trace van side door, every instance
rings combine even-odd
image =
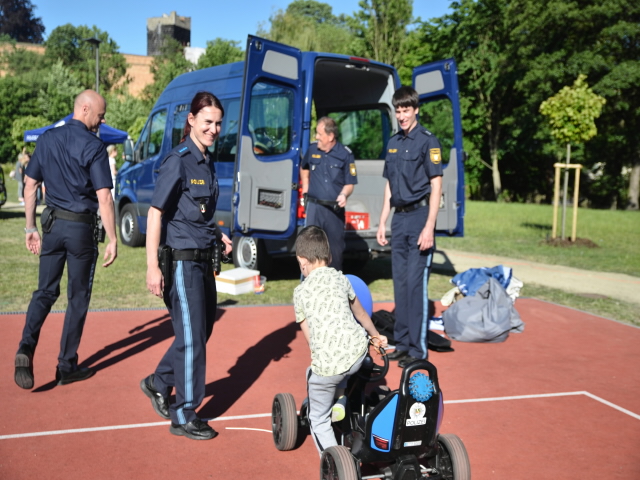
[[[464,157],[462,131],[457,74],[457,66],[453,58],[422,65],[413,70],[413,85],[419,96],[420,102],[420,121],[423,126],[437,136],[442,145],[443,179],[443,192],[435,231],[440,235],[464,236]]]
[[[297,49],[249,35],[247,45],[243,89],[242,93],[233,200],[234,231],[246,235],[264,238],[287,238],[292,235],[296,226],[297,187],[300,152],[302,100],[301,52]]]

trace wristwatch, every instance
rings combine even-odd
[[[38,232],[38,228],[36,227],[32,227],[34,228],[26,228],[24,229],[25,233],[26,234]]]

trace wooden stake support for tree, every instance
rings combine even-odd
[[[576,170],[575,174],[574,189],[573,215],[571,241],[575,242],[576,238],[577,222],[577,217],[579,197],[580,171],[583,166],[579,164],[555,163],[554,195],[553,210],[552,237],[553,239],[557,238],[557,216],[560,194],[560,169],[572,169]]]

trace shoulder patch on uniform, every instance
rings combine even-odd
[[[430,159],[433,164],[437,164],[441,163],[442,158],[441,153],[441,149],[439,148],[433,148],[429,150],[430,154]]]
[[[354,163],[350,163],[349,166],[350,175],[355,177],[357,174],[356,168],[356,164]]]
[[[434,134],[429,131],[425,129],[424,128],[423,133],[428,136],[432,136]]]

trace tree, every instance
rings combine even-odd
[[[84,40],[91,38],[96,38],[101,41],[99,48],[99,63],[100,93],[107,93],[117,88],[123,87],[129,82],[126,76],[127,64],[123,55],[119,53],[119,48],[116,42],[110,38],[108,33],[100,30],[95,26],[90,28],[83,25],[77,27],[69,24],[56,27],[51,33],[45,43],[46,48],[45,57],[53,63],[60,59],[64,66],[72,69],[77,77],[85,88],[95,88],[96,53],[93,46]]]
[[[170,38],[166,38],[161,49],[162,54],[157,56],[152,60],[151,71],[155,81],[145,87],[142,94],[143,98],[150,103],[154,103],[166,87],[173,79],[182,74],[194,70],[195,66],[188,60],[184,57],[184,48],[177,40]]]
[[[134,138],[134,125],[139,118],[143,118],[143,127],[152,105],[142,99],[134,97],[127,93],[123,94],[111,94],[106,97],[107,105],[106,120],[108,124],[118,129],[128,132],[131,137]],[[137,132],[138,136],[141,130]]]
[[[37,98],[37,103],[41,110],[43,116],[51,123],[60,119],[73,112],[73,108],[75,97],[86,88],[84,87],[71,70],[63,65],[61,59],[50,68],[45,78],[45,86],[39,90]]]
[[[237,41],[227,40],[220,38],[216,38],[215,40],[207,42],[207,47],[204,54],[199,58],[197,68],[201,69],[224,64],[240,61],[244,59],[244,52]]]
[[[572,87],[564,87],[554,96],[544,101],[540,106],[540,112],[548,118],[552,137],[561,144],[565,144],[567,151],[566,164],[570,164],[571,150],[571,144],[580,144],[589,140],[597,134],[597,128],[594,120],[599,117],[606,100],[593,92],[586,83],[586,75],[580,74]],[[565,239],[565,223],[568,186],[568,170],[565,169],[563,195],[562,228],[561,238]]]
[[[0,0],[0,34],[6,34],[16,41],[22,42],[42,44],[45,28],[40,17],[35,17],[33,11],[35,7],[30,0]]]
[[[270,18],[271,27],[268,32],[261,29],[257,34],[272,40],[296,47],[303,51],[321,51],[335,53],[350,54],[354,53],[352,49],[353,37],[349,30],[345,16],[337,17],[333,15],[331,6],[327,4],[310,0],[296,0],[289,5],[285,11],[280,10]]]
[[[0,45],[2,45],[2,52],[0,52],[0,68],[5,71],[8,75],[21,75],[28,72],[44,70],[50,67],[50,62],[45,58],[44,54],[23,48],[18,48],[15,41],[11,40],[7,42],[3,42],[0,38]]]
[[[25,147],[29,148],[28,143],[24,142],[24,132],[30,130],[42,127],[49,123],[47,118],[37,115],[28,115],[17,118],[12,122],[11,131],[11,139],[15,148],[14,153],[16,156]],[[31,144],[31,151],[33,148],[33,144]]]
[[[350,22],[358,40],[362,55],[387,64],[396,65],[400,64],[405,52],[405,39],[407,35],[407,28],[412,22],[412,12],[413,0],[360,0],[359,4],[360,10],[354,14],[354,18]]]

